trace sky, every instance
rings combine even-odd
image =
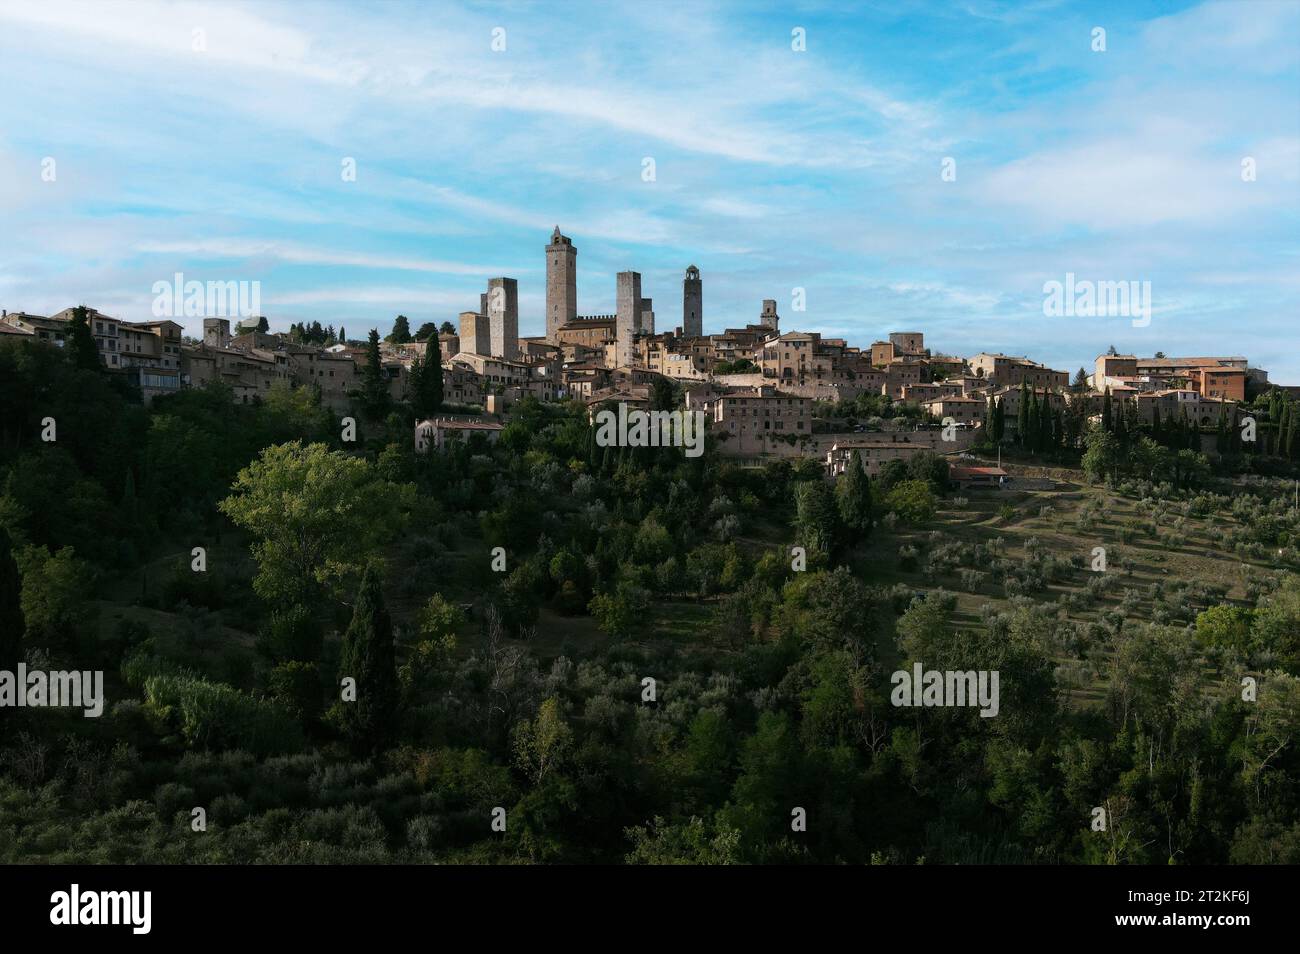
[[[81,302],[130,321],[151,318],[156,281],[256,281],[273,331],[304,320],[344,326],[353,339],[407,314],[413,327],[476,308],[491,276],[519,280],[521,335],[543,333],[545,245],[555,224],[577,245],[579,314],[613,313],[617,271],[639,270],[660,330],[681,324],[681,278],[689,263],[702,270],[706,333],[757,321],[763,299],[776,299],[783,330],[817,331],[864,346],[894,330],[922,330],[932,350],[967,356],[983,350],[1025,355],[1071,372],[1114,345],[1122,354],[1244,355],[1279,383],[1300,384],[1300,1],[1059,3],[1054,0],[850,3],[343,3],[0,2],[0,306],[46,315]],[[1150,323],[1119,316],[1045,315],[1045,282],[1150,282]]]

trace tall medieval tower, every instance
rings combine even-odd
[[[690,265],[686,270],[683,286],[683,322],[682,326],[683,334],[688,337],[702,337],[702,282],[699,270],[696,266]]]
[[[518,358],[518,291],[517,280],[503,277],[490,279],[486,300],[491,352],[492,356],[512,360]]]
[[[562,235],[557,224],[546,250],[547,261],[546,282],[546,339],[553,343],[558,342],[558,330],[564,324],[575,321],[577,316],[576,283],[576,260],[577,250],[568,237]]]
[[[616,365],[620,367],[630,366],[632,362],[634,337],[640,330],[640,319],[642,303],[640,274],[634,270],[617,273],[616,300],[617,305],[616,322]]]

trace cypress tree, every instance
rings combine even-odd
[[[389,391],[383,379],[379,347],[379,336],[377,330],[372,329],[369,335],[366,364],[362,371],[361,397],[363,406],[371,417],[377,419],[383,416],[387,409],[389,400]]]
[[[89,324],[88,311],[85,306],[78,306],[73,309],[66,345],[70,360],[74,366],[86,370],[100,370],[101,366],[97,349]]]
[[[439,410],[444,400],[444,384],[441,349],[439,335],[435,332],[426,340],[421,387],[422,400],[427,414],[432,414]]]
[[[1028,446],[1027,436],[1029,431],[1029,397],[1027,385],[1022,379],[1020,394],[1020,402],[1017,417],[1017,442],[1022,446]]]
[[[398,691],[392,623],[383,601],[380,573],[373,562],[365,569],[355,601],[352,621],[342,637],[339,662],[339,678],[355,678],[356,698],[354,702],[340,702],[340,721],[345,734],[358,749],[367,750],[383,747],[391,738],[396,722]]]
[[[1276,427],[1276,442],[1274,453],[1280,457],[1286,457],[1287,436],[1290,429],[1293,425],[1294,412],[1290,403],[1282,405],[1279,415],[1272,419],[1277,422]]]
[[[340,326],[338,335],[338,339],[339,343],[345,344],[347,343],[346,332],[344,326]]]
[[[1038,401],[1036,389],[1031,389],[1029,393],[1029,404],[1027,430],[1025,437],[1025,446],[1030,450],[1036,452],[1039,448],[1041,429],[1041,412]]]
[[[863,468],[859,452],[855,450],[851,453],[845,473],[839,478],[835,489],[839,514],[851,543],[867,538],[872,522],[872,504],[870,480]]]
[[[1049,396],[1050,392],[1045,389],[1039,407],[1039,431],[1038,448],[1046,452],[1053,447],[1053,416]]]
[[[1110,388],[1106,387],[1103,398],[1102,417],[1102,427],[1107,433],[1112,433],[1114,429],[1113,423],[1112,402]]]
[[[429,416],[425,412],[422,399],[424,367],[422,358],[418,355],[413,361],[408,374],[408,383],[407,398],[417,422]]]
[[[21,657],[21,645],[25,627],[21,606],[21,576],[12,552],[11,541],[6,530],[0,526],[0,670],[15,672]]]

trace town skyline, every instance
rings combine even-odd
[[[290,334],[296,325],[319,323],[323,327],[335,329],[333,321],[319,319],[279,320],[260,309],[260,284],[254,280],[250,295],[249,282],[229,283],[233,287],[223,288],[223,282],[187,280],[183,272],[176,272],[170,280],[157,280],[150,291],[151,313],[141,318],[131,318],[121,314],[108,316],[130,323],[145,323],[163,319],[176,321],[187,337],[197,341],[206,339],[206,319],[229,318],[232,323],[251,318],[265,318],[270,334]],[[562,321],[551,327],[545,316],[557,291],[552,287],[551,262],[547,260],[540,281],[543,291],[539,304],[540,315],[526,316],[519,303],[539,296],[517,294],[518,279],[513,276],[501,276],[485,279],[488,292],[477,291],[466,295],[466,307],[452,315],[415,313],[395,315],[385,329],[381,324],[354,323],[354,328],[362,333],[349,336],[351,341],[363,341],[369,331],[374,330],[387,340],[400,318],[406,318],[414,328],[425,323],[463,325],[466,311],[481,311],[485,319],[488,315],[487,300],[498,283],[513,284],[515,336],[521,339],[550,340]],[[681,333],[685,322],[676,320],[685,309],[695,315],[694,323],[703,329],[686,329],[686,338],[703,333],[705,337],[721,335],[729,329],[760,325],[772,317],[766,310],[775,304],[778,315],[782,311],[779,300],[763,299],[761,313],[720,319],[711,317],[709,310],[700,306],[701,270],[693,263],[681,271],[687,283],[694,282],[694,291],[689,291],[683,283],[674,296],[660,297],[655,307],[663,317],[656,328],[652,317],[649,333]],[[783,331],[807,332],[842,340],[850,347],[870,350],[871,345],[886,341],[901,333],[898,327],[891,326],[875,333],[867,331],[865,335],[827,335],[821,328],[799,324],[798,319],[808,313],[794,305],[803,289],[796,289],[791,303],[796,310],[788,312]],[[608,277],[615,292],[612,298],[595,295],[600,304],[590,309],[583,308],[577,291],[583,286],[576,275],[571,276],[570,298],[575,300],[570,309],[579,316],[613,318],[619,309],[619,283],[625,275],[642,276],[633,269]],[[1139,352],[1117,348],[1113,338],[1090,358],[1082,357],[1076,362],[1055,362],[1071,374],[1077,369],[1088,373],[1097,359],[1108,354],[1136,356]],[[1060,316],[1062,296],[1072,317],[1075,298],[1074,275],[1067,272],[1067,280],[1050,293],[1045,289],[1045,313],[1054,302]],[[976,353],[1023,357],[1048,366],[1053,362],[1037,359],[1029,350],[1005,351],[985,346],[972,353],[939,347],[935,354],[967,357]],[[1118,322],[1143,328],[1150,320],[1149,310],[1144,319],[1127,310],[1121,315],[1081,316],[1099,322]],[[567,244],[576,265],[578,245],[557,224],[552,231],[552,244],[557,238]],[[1193,357],[1192,351],[1165,348],[1153,348],[1148,356],[1160,358],[1170,355]],[[637,301],[649,303],[655,300],[649,285],[641,280]],[[74,303],[104,314],[93,302]],[[347,319],[341,318],[337,327],[340,333],[346,331]],[[214,300],[229,307],[214,311],[211,306]],[[1256,360],[1253,365],[1267,374],[1270,369]],[[1105,291],[1096,291],[1098,302],[1105,303]],[[1134,282],[1134,300],[1141,302],[1142,297]],[[919,322],[904,327],[919,329],[924,334],[924,326]],[[1253,356],[1234,353],[1232,357],[1250,360]],[[1091,296],[1096,284],[1084,281]],[[499,355],[501,346],[499,340],[491,352]],[[5,308],[21,316],[26,310]],[[70,304],[60,314],[69,314],[74,305]],[[551,252],[556,246],[548,244],[545,251]],[[255,304],[252,309],[246,307],[250,300]],[[188,309],[197,300],[197,309]],[[167,304],[160,311],[160,301]],[[1147,288],[1147,309],[1150,304]]]
[[[763,299],[775,298],[787,323],[864,345],[896,328],[921,327],[946,351],[995,350],[1074,368],[1113,343],[1122,353],[1267,354],[1276,380],[1300,381],[1300,354],[1276,350],[1300,312],[1293,230],[1300,204],[1300,127],[1286,96],[1300,75],[1295,4],[919,5],[846,17],[824,9],[754,13],[736,5],[648,11],[580,6],[582,31],[549,21],[542,8],[388,6],[363,14],[346,4],[324,4],[300,18],[277,6],[0,4],[1,40],[15,94],[0,106],[0,204],[12,226],[0,265],[0,299],[8,309],[50,314],[79,301],[132,321],[148,318],[151,285],[180,271],[202,281],[259,281],[273,329],[304,321],[387,330],[396,315],[441,322],[472,306],[482,280],[503,274],[519,280],[521,335],[541,334],[544,280],[538,239],[559,224],[583,250],[578,308],[585,314],[612,312],[618,271],[639,270],[647,297],[672,299],[685,266],[698,264],[708,285],[706,331],[753,321]],[[1152,321],[1142,329],[1121,318],[1046,318],[1042,286],[1072,273],[1091,281],[1150,281]],[[807,311],[790,311],[794,288],[803,288]]]

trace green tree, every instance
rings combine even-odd
[[[252,552],[259,568],[252,585],[266,600],[311,603],[323,589],[330,592],[347,574],[358,572],[405,521],[415,501],[415,488],[408,484],[397,485],[380,479],[369,462],[319,444],[290,443],[268,447],[237,475],[231,494],[219,503],[219,509],[253,537]]]
[[[1086,449],[1082,459],[1082,467],[1089,481],[1095,483],[1117,475],[1119,460],[1119,445],[1116,437],[1103,426],[1090,428],[1085,440]]]
[[[1251,644],[1251,631],[1254,615],[1253,611],[1247,608],[1224,604],[1211,607],[1198,615],[1195,622],[1197,638],[1207,645],[1233,648],[1244,653],[1249,652]]]
[[[840,539],[839,513],[833,496],[823,480],[819,478],[798,483],[795,488],[796,508],[795,528],[797,543],[806,548],[810,556],[816,552],[830,558],[837,549]]]
[[[676,405],[675,393],[672,382],[667,378],[662,376],[658,376],[653,380],[651,398],[651,410],[673,410]]]
[[[872,501],[870,481],[863,468],[859,452],[855,449],[851,454],[844,474],[839,477],[836,486],[836,497],[841,523],[854,541],[865,539],[870,531],[872,523]]]
[[[22,581],[21,596],[21,610],[28,638],[40,640],[41,645],[74,645],[78,637],[84,635],[88,614],[87,598],[92,588],[94,573],[92,566],[77,558],[71,547],[65,547],[52,554],[45,546],[28,546],[18,555]]]
[[[512,744],[516,766],[535,786],[543,783],[549,775],[562,769],[573,743],[573,732],[564,720],[560,700],[554,696],[541,703],[535,720],[518,722],[513,732]]]
[[[410,331],[408,318],[403,315],[398,315],[394,323],[392,330],[385,340],[395,344],[400,344],[412,342],[412,336]]]
[[[434,594],[421,609],[417,619],[418,631],[421,642],[435,645],[440,653],[449,659],[455,648],[457,631],[465,624],[465,616],[462,610],[439,594]]]
[[[741,863],[740,832],[723,824],[712,824],[697,816],[693,816],[683,822],[670,823],[660,816],[655,816],[650,824],[626,828],[625,834],[633,849],[625,855],[625,863],[648,865],[728,865]]]
[[[1026,421],[1027,429],[1024,433],[1022,443],[1029,450],[1035,452],[1041,449],[1040,444],[1041,429],[1040,418],[1040,406],[1038,401],[1036,389],[1029,389],[1029,403]]]
[[[295,604],[273,610],[259,637],[258,649],[275,663],[294,661],[308,663],[317,662],[321,655],[323,634],[320,626],[306,606]]]
[[[88,317],[88,309],[84,306],[76,306],[71,317],[66,346],[69,358],[73,366],[85,370],[99,371],[102,367],[95,341],[90,328]]]
[[[385,746],[391,740],[396,721],[398,701],[398,690],[392,622],[384,603],[379,566],[373,562],[365,568],[354,604],[352,620],[342,637],[338,671],[340,680],[350,678],[355,680],[355,701],[340,700],[335,707],[337,721],[350,741],[361,751]]]
[[[921,480],[907,480],[901,482],[891,489],[886,498],[886,507],[903,519],[914,522],[925,522],[933,517],[937,508],[937,501],[928,481]]]
[[[438,334],[432,334],[426,340],[426,345],[418,377],[413,372],[412,393],[412,408],[418,421],[436,413],[441,407],[444,395],[442,358]]]
[[[1019,403],[1017,415],[1017,443],[1024,447],[1028,447],[1031,429],[1030,422],[1030,407],[1028,386],[1026,382],[1022,380],[1019,398]]]
[[[0,526],[0,670],[14,672],[21,657],[21,646],[25,628],[21,602],[22,582],[18,566],[13,554],[9,534],[4,528]]]
[[[379,336],[377,330],[371,329],[367,346],[366,363],[362,370],[360,396],[362,406],[368,416],[373,420],[382,419],[387,413],[390,402],[389,390],[383,375],[379,344]]]

